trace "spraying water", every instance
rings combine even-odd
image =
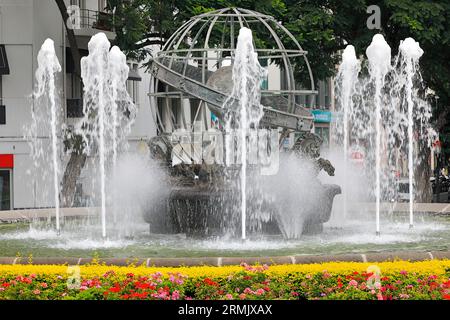
[[[413,113],[414,104],[413,97],[413,77],[415,73],[418,62],[424,51],[420,47],[418,42],[411,38],[407,38],[403,41],[402,41],[399,47],[401,55],[404,61],[404,66],[406,73],[406,94],[408,121],[408,166],[409,188],[409,203],[410,227],[412,228],[414,223],[413,218],[414,188],[413,184],[414,178],[413,137],[413,128],[414,124]]]
[[[247,137],[251,128],[257,128],[259,121],[262,116],[262,107],[260,104],[260,85],[265,71],[260,65],[258,61],[258,57],[253,45],[253,37],[250,29],[244,27],[240,29],[234,58],[233,71],[233,88],[230,97],[224,102],[225,108],[237,99],[239,107],[238,113],[231,110],[226,125],[227,130],[229,131],[232,123],[239,129],[239,146],[241,158],[240,187],[241,197],[241,238],[246,239],[247,199]],[[227,148],[233,148],[229,142],[227,142]],[[229,155],[231,150],[227,154]]]
[[[135,115],[135,107],[126,90],[126,83],[129,69],[126,63],[126,57],[118,47],[113,47],[110,52],[110,43],[104,33],[98,33],[91,38],[88,45],[89,55],[81,60],[82,77],[84,86],[84,103],[83,107],[84,117],[77,130],[83,138],[85,148],[84,152],[88,154],[97,151],[99,160],[98,165],[100,180],[100,199],[101,215],[102,237],[106,237],[107,183],[110,168],[116,165],[119,151],[126,149],[125,138],[129,131]]]
[[[431,108],[430,104],[420,97],[417,85],[422,83],[418,66],[418,62],[423,52],[418,43],[411,38],[406,39],[400,43],[399,52],[391,65],[391,50],[382,35],[375,35],[366,52],[368,59],[368,77],[363,76],[358,77],[359,65],[352,48],[347,48],[344,54],[337,79],[338,97],[344,116],[341,133],[338,129],[337,135],[343,135],[343,141],[344,153],[347,148],[348,134],[353,141],[363,141],[366,145],[366,152],[365,167],[369,180],[373,173],[375,177],[374,193],[376,204],[376,233],[380,235],[380,200],[387,200],[394,204],[406,192],[400,177],[408,172],[409,226],[413,227],[413,208],[415,192],[414,183],[414,169],[428,157],[425,151],[420,158],[416,156],[414,141],[414,132],[416,132],[418,144],[426,141],[428,148],[435,132],[430,128]],[[343,182],[344,187],[349,176],[346,172]],[[350,128],[346,125],[349,119],[352,124]],[[393,205],[388,205],[389,210],[393,211]],[[403,161],[407,158],[407,168]],[[344,160],[344,172],[347,164]],[[344,190],[344,199],[348,196]]]
[[[376,173],[376,188],[375,192],[376,196],[376,233],[380,235],[380,207],[381,185],[381,114],[383,106],[382,95],[382,89],[384,85],[384,79],[391,67],[391,49],[381,34],[377,34],[373,38],[371,43],[366,52],[369,62],[369,68],[371,77],[374,82],[375,88],[374,103],[375,101],[375,130],[376,134],[375,149],[376,165],[375,169]]]
[[[56,226],[57,234],[60,235],[60,220],[59,181],[59,167],[58,140],[57,131],[61,124],[58,118],[58,108],[56,104],[55,74],[61,71],[61,67],[57,58],[54,47],[54,43],[51,39],[47,39],[42,45],[37,57],[38,65],[35,76],[36,80],[36,90],[34,94],[35,99],[38,99],[42,97],[46,94],[48,95],[48,101],[50,108],[50,113],[51,117],[50,121],[51,147],[51,159],[53,170],[53,180]],[[33,109],[32,119],[37,119]]]
[[[339,68],[338,76],[337,76],[340,87],[338,99],[343,117],[343,138],[342,136],[343,152],[344,176],[347,176],[348,169],[349,145],[349,117],[351,116],[353,107],[353,100],[352,98],[355,93],[355,87],[358,81],[358,76],[360,69],[360,63],[356,56],[355,49],[352,45],[348,45],[342,55],[342,62]],[[348,192],[347,179],[344,179],[343,184],[343,216],[347,217],[347,212]]]

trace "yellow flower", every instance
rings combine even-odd
[[[374,266],[378,267],[382,275],[388,275],[405,271],[409,273],[414,272],[425,274],[433,274],[439,276],[445,275],[446,269],[450,269],[450,260],[431,260],[418,262],[400,261],[373,263],[343,262],[331,262],[319,264],[277,265],[272,265],[264,272],[271,275],[283,275],[299,273],[304,274],[312,274],[321,273],[325,271],[330,274],[347,274],[355,271],[360,272],[366,272],[370,266]],[[95,265],[84,265],[79,267],[81,278],[88,278],[101,276],[112,269],[118,275],[125,275],[128,273],[132,273],[137,276],[142,276],[151,274],[159,271],[165,275],[169,273],[178,272],[193,278],[202,277],[223,277],[243,270],[242,266],[227,266],[219,267],[207,266],[185,267],[156,267],[134,266],[125,267],[117,266]],[[0,265],[0,277],[4,277],[10,275],[16,275],[39,274],[53,277],[68,275],[68,266],[62,265]]]

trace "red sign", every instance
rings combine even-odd
[[[14,168],[14,155],[12,154],[0,154],[0,168],[10,168],[10,169]]]

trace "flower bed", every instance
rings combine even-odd
[[[367,263],[348,263],[344,262],[302,265],[250,266],[244,264],[240,266],[214,267],[149,268],[142,266],[114,267],[97,264],[77,267],[26,265],[0,265],[0,299],[160,299],[164,300],[193,299],[344,299],[403,299],[450,299],[450,260],[431,260],[433,261],[414,262],[398,261],[373,264]]]

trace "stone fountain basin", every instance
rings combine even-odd
[[[200,238],[230,234],[238,237],[241,232],[241,218],[238,206],[240,199],[231,189],[215,187],[210,185],[199,184],[188,186],[178,186],[173,188],[168,199],[163,200],[146,213],[145,219],[150,225],[150,232],[155,233],[169,234],[176,233],[184,233],[189,237]],[[247,225],[250,233],[263,234],[281,234],[286,238],[296,238],[286,231],[287,223],[281,214],[285,208],[271,198],[261,194],[254,194],[247,197],[247,206],[248,214]],[[309,207],[303,206],[297,210],[302,216],[300,220],[302,231],[297,235],[321,233],[324,223],[330,219],[334,197],[342,192],[338,185],[323,185],[321,202],[312,203]]]

